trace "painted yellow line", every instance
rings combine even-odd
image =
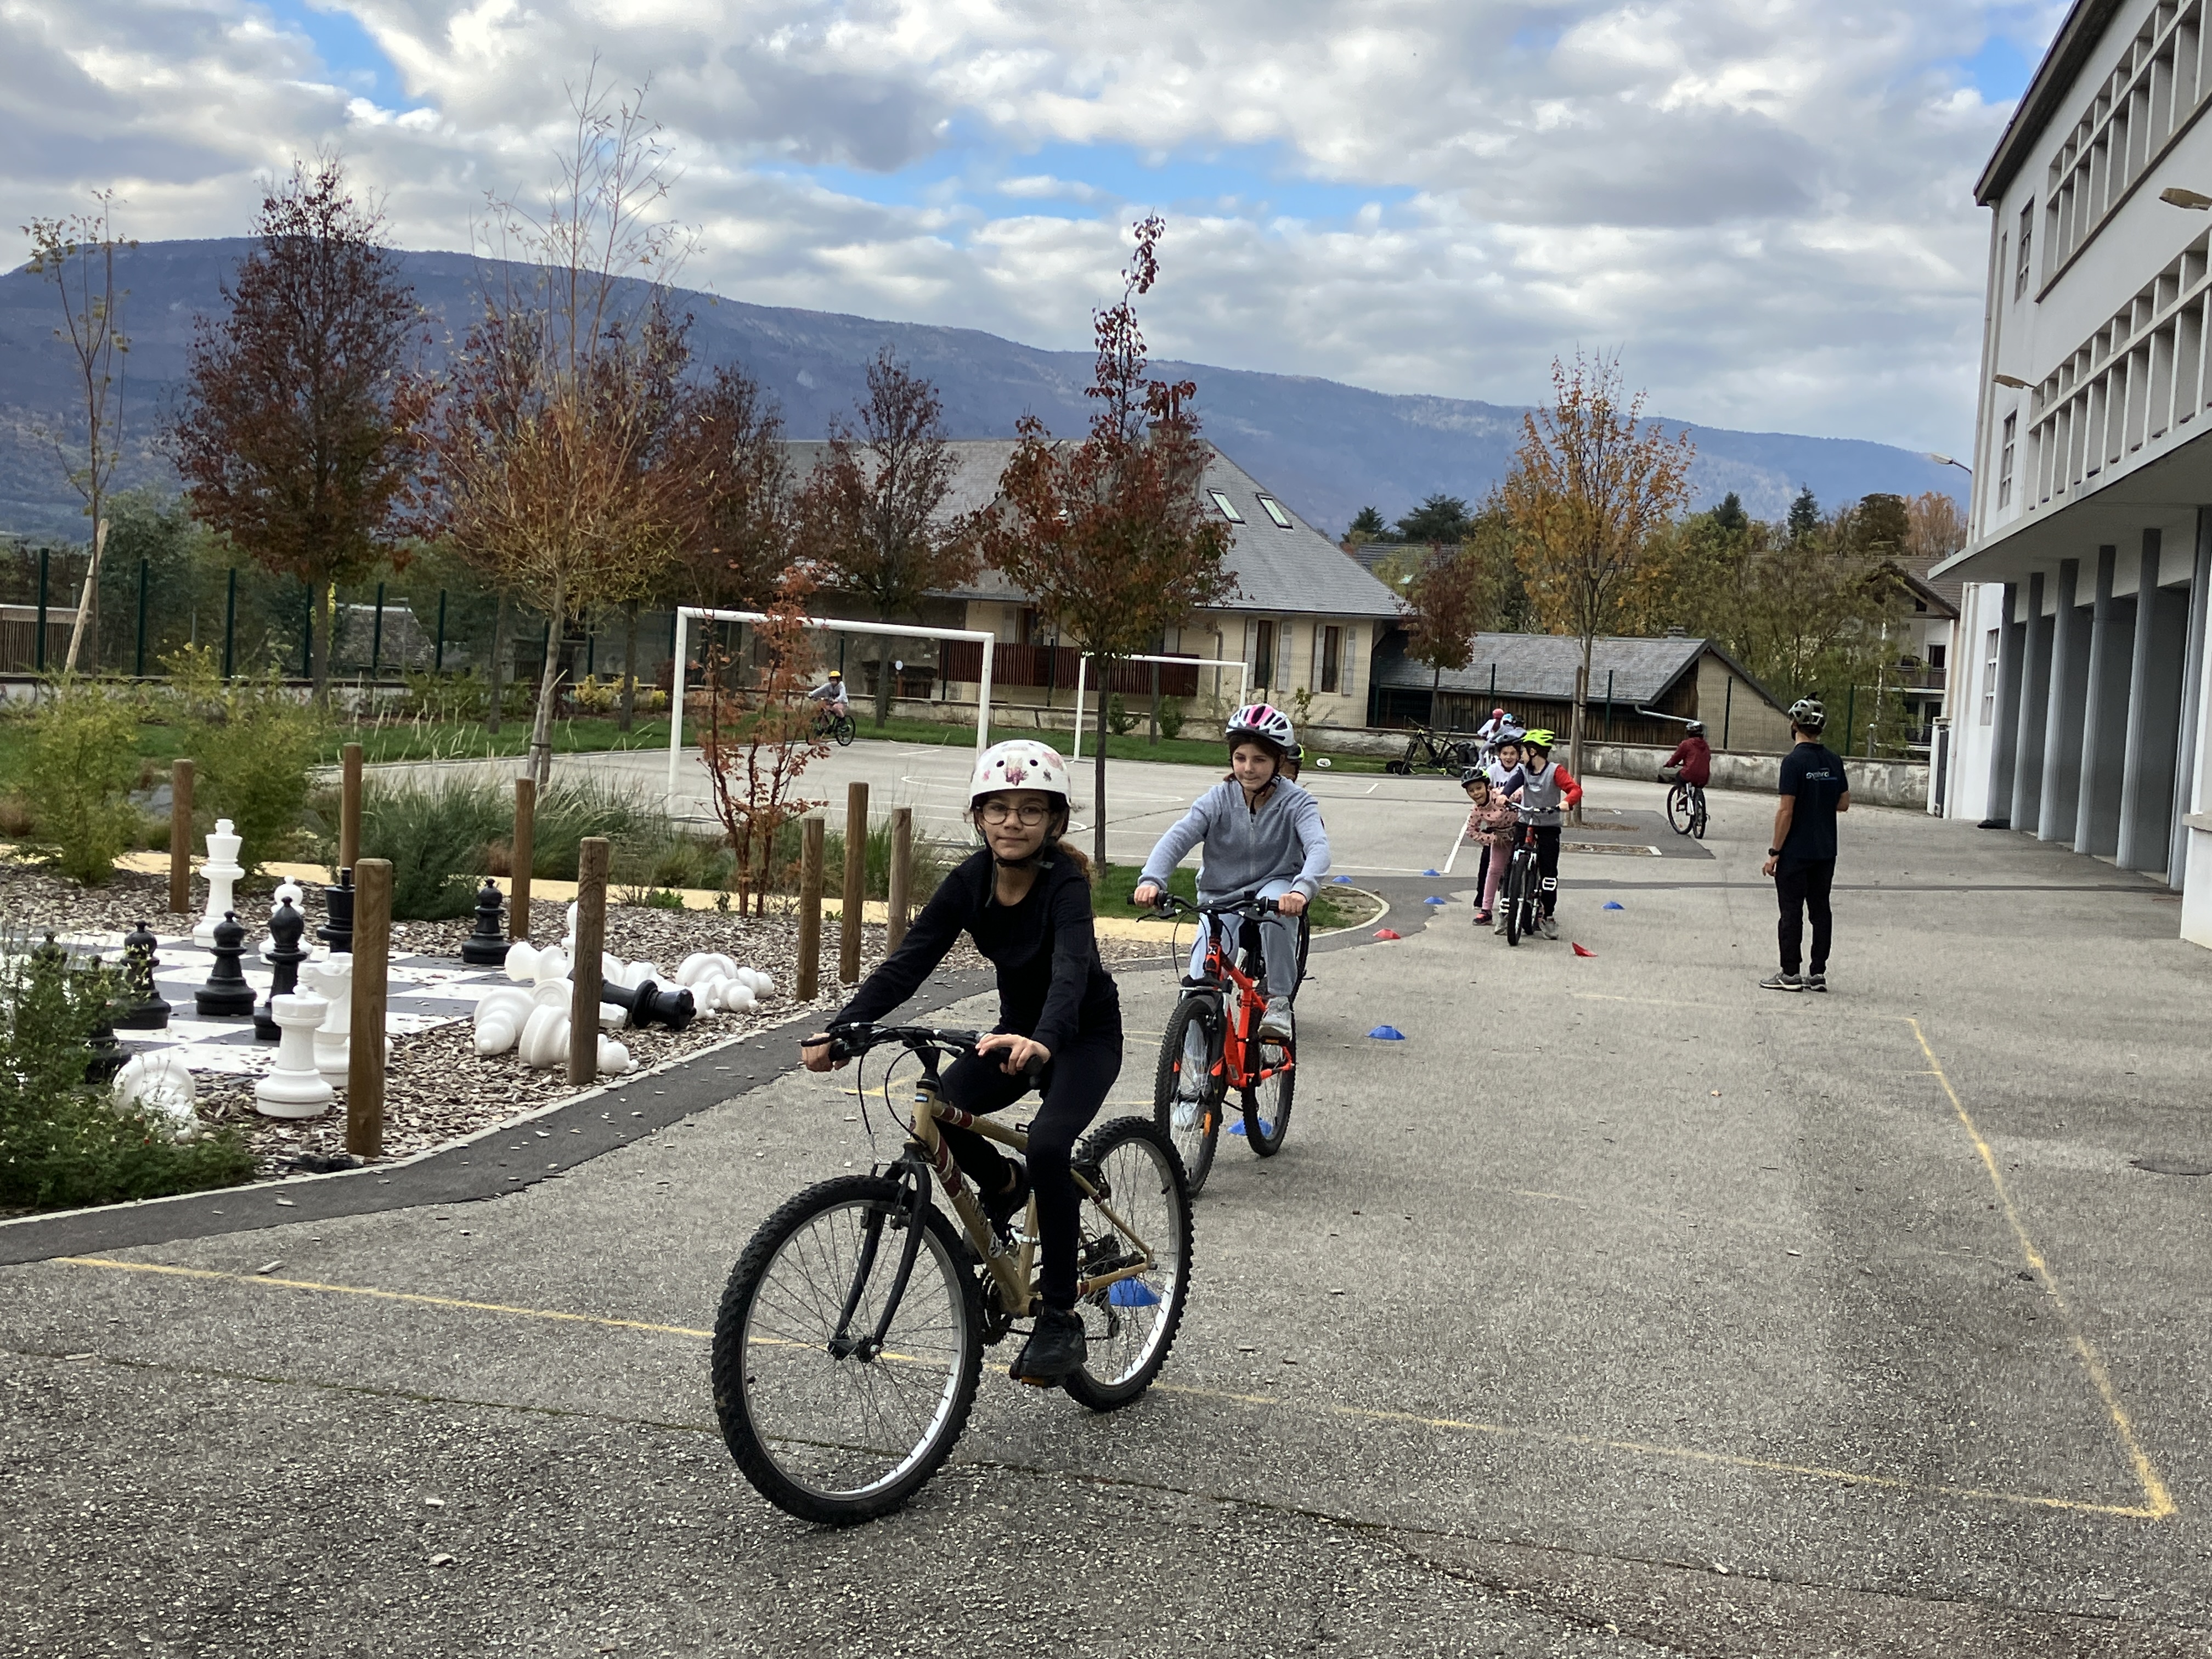
[[[2135,1519],[2160,1520],[2175,1511],[2160,1483],[2148,1506],[2126,1506],[1905,1480],[1848,1470],[1650,1443],[1311,1401],[1286,1401],[1272,1395],[1155,1382],[1154,1391],[1194,1399],[1295,1412],[1345,1420],[1384,1423],[1591,1450],[1611,1451],[1911,1493]],[[102,1269],[289,1289],[702,1339],[713,1334],[696,1328],[360,1286],[93,1257],[58,1257],[60,1262]]]
[[[2014,1234],[2025,1262],[2037,1276],[2065,1325],[2069,1340],[2103,1404],[2145,1498],[2145,1518],[2161,1519],[2175,1514],[2177,1507],[2166,1486],[2141,1445],[2128,1413],[2119,1400],[2102,1358],[2081,1327],[2047,1262],[2024,1225],[1994,1154],[1935,1054],[1917,1018],[1901,1017],[1911,1028],[1920,1048],[1983,1164],[2002,1212]]]

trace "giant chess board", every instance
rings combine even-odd
[[[173,1009],[167,1028],[152,1030],[117,1030],[127,1054],[173,1047],[195,1073],[258,1077],[269,1070],[279,1045],[257,1037],[252,1017],[209,1018],[197,1012],[193,993],[205,983],[215,960],[211,949],[195,943],[188,934],[161,939],[156,951],[155,988]],[[389,959],[386,1031],[393,1036],[416,1033],[472,1017],[477,1000],[495,985],[510,982],[500,969],[466,968],[456,956],[394,956]],[[273,969],[258,953],[267,942],[265,929],[250,939],[240,966],[258,1001],[267,997]],[[122,933],[79,933],[64,936],[63,942],[99,952],[105,962],[119,966],[122,960]]]

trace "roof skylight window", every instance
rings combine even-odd
[[[1281,529],[1289,530],[1294,528],[1293,521],[1280,504],[1272,497],[1263,494],[1257,496],[1259,502],[1276,526]]]
[[[1224,518],[1231,522],[1241,524],[1247,522],[1226,493],[1218,489],[1209,490],[1209,495]]]

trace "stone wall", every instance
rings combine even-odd
[[[1868,805],[1926,809],[1929,769],[1923,763],[1845,759],[1846,773],[1854,802]],[[1772,794],[1778,790],[1781,756],[1717,752],[1712,756],[1712,788]],[[1626,777],[1653,781],[1670,750],[1636,745],[1587,744],[1585,769],[1590,775]]]

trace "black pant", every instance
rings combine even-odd
[[[1540,907],[1542,915],[1550,916],[1555,913],[1558,885],[1558,870],[1560,848],[1561,825],[1533,825],[1540,885]]]
[[[1832,936],[1830,893],[1836,862],[1831,860],[1780,866],[1776,878],[1779,912],[1778,932],[1782,970],[1792,974],[1799,972],[1803,917],[1809,914],[1812,926],[1810,972],[1824,975]]]
[[[1476,902],[1479,908],[1480,902],[1480,895],[1486,890],[1487,869],[1492,855],[1492,848],[1486,838],[1483,844],[1475,878]]]
[[[1066,1311],[1074,1307],[1079,1234],[1079,1198],[1069,1171],[1073,1146],[1099,1111],[1121,1065],[1122,1037],[1117,1030],[1082,1034],[1046,1066],[1039,1087],[1042,1103],[1029,1130],[1027,1159],[1038,1211],[1041,1251],[1041,1294],[1047,1305]],[[1025,1080],[1003,1072],[1004,1053],[963,1055],[943,1073],[944,1094],[950,1103],[977,1115],[999,1112],[1029,1092]],[[970,1130],[940,1123],[940,1130],[956,1159],[984,1194],[1004,1190],[1008,1177],[1007,1162],[990,1139]]]

